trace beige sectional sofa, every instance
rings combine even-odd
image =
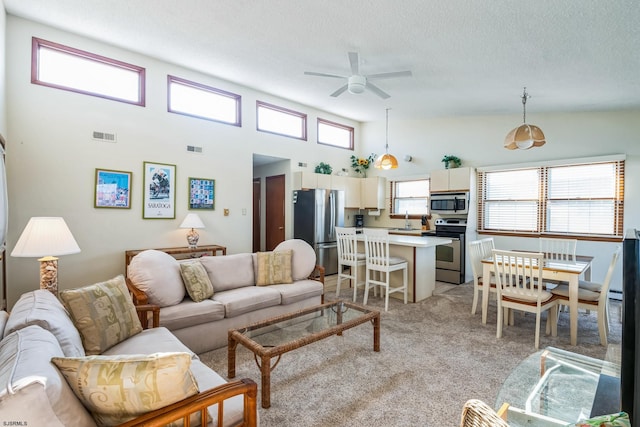
[[[315,250],[303,240],[292,239],[280,243],[272,253],[291,251],[290,265],[273,265],[265,253],[244,253],[221,256],[206,256],[201,258],[178,261],[166,253],[155,250],[146,250],[135,256],[127,268],[127,283],[133,295],[135,304],[152,304],[160,306],[160,325],[168,329],[196,354],[226,346],[228,342],[228,329],[241,327],[271,317],[292,312],[318,304],[323,301],[324,269],[316,264]],[[206,273],[207,286],[211,285],[210,293],[194,292],[187,287],[182,273],[183,265],[198,262]],[[275,278],[273,285],[269,279],[269,271]],[[192,293],[199,298],[199,302],[194,301]]]
[[[108,291],[92,290],[86,307],[70,298],[65,301],[66,307],[48,290],[36,290],[22,295],[9,314],[0,311],[0,419],[7,425],[92,427],[98,425],[113,425],[113,418],[123,414],[96,414],[82,398],[102,400],[107,404],[120,404],[117,399],[126,395],[125,406],[135,405],[136,400],[128,390],[125,394],[121,383],[129,381],[150,384],[170,383],[172,387],[164,387],[152,398],[160,412],[191,412],[185,405],[172,411],[167,411],[166,399],[174,399],[170,403],[207,397],[207,401],[201,406],[215,426],[218,418],[217,407],[209,406],[224,399],[224,425],[257,425],[255,382],[247,381],[228,383],[214,371],[203,364],[193,352],[176,338],[168,329],[161,327],[143,330],[122,277],[104,283],[109,284]],[[111,322],[108,326],[97,328],[98,339],[90,339],[91,332],[86,327],[86,318],[99,318],[103,316]],[[142,390],[139,400],[146,406],[149,390]],[[88,357],[84,347],[91,348],[94,344],[98,346],[90,353],[98,355]],[[186,384],[187,395],[181,397],[180,383]],[[119,371],[131,373],[118,376]],[[109,346],[103,351],[98,350],[102,346]],[[124,307],[117,307],[119,299]],[[96,363],[103,363],[96,370]]]

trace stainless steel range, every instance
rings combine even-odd
[[[445,245],[440,245],[436,246],[436,280],[449,283],[460,284],[465,282],[465,248],[466,218],[440,218],[435,220],[435,235],[438,237],[446,237],[451,239],[452,243]]]

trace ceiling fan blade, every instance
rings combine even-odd
[[[366,86],[366,88],[376,94],[383,99],[387,99],[391,96],[379,88],[371,83],[367,81]]]
[[[348,84],[345,84],[345,85],[341,87],[330,95],[330,96],[334,97],[338,97],[340,95],[348,89]]]
[[[359,75],[359,54],[356,52],[350,52],[348,53],[350,65],[352,75]]]
[[[408,77],[412,76],[412,72],[410,71],[400,71],[396,72],[392,72],[384,73],[369,75],[365,76],[369,79],[382,79],[400,77]]]
[[[313,72],[305,71],[304,74],[307,75],[324,77],[337,78],[347,78],[349,77],[345,76],[330,74],[325,73]]]

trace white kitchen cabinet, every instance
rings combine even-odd
[[[466,167],[464,168],[456,168],[432,171],[430,175],[430,192],[456,191],[469,191],[470,187],[471,172],[471,168]]]
[[[308,189],[331,189],[332,181],[332,175],[313,173],[315,172],[294,172],[293,177],[293,190]]]
[[[346,176],[330,175],[320,174],[308,172],[294,172],[293,177],[293,190],[308,189],[328,189],[343,190],[345,193],[345,208],[370,209],[384,209],[386,179],[382,177],[359,178]]]
[[[382,177],[371,177],[369,178],[360,178],[361,200],[361,208],[366,209],[385,209],[385,194],[386,178]]]
[[[361,208],[361,178],[349,177],[342,177],[345,178],[345,208]]]

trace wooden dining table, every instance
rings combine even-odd
[[[568,282],[569,286],[570,335],[570,339],[571,345],[577,345],[578,309],[578,289],[580,276],[584,274],[584,280],[591,281],[591,266],[593,257],[578,255],[575,260],[558,260],[544,259],[542,278],[547,280]],[[494,266],[493,257],[482,258],[483,270],[483,288],[482,311],[482,323],[486,324],[489,299],[490,285],[490,280],[484,280],[484,278],[489,278],[494,271]]]

